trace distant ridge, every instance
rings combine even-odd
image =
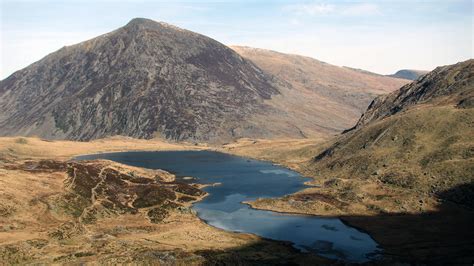
[[[421,76],[429,72],[430,71],[420,70],[414,70],[404,69],[396,72],[395,74],[389,75],[388,76],[397,78],[401,78],[411,80],[415,80],[419,78]]]
[[[305,117],[308,124],[302,124],[309,128],[312,122],[324,127],[327,133],[337,133],[354,124],[375,96],[393,91],[408,83],[405,79],[392,78],[362,70],[336,66],[309,57],[244,46],[230,46],[245,58],[253,62],[262,69],[284,83],[291,89],[280,89],[281,97],[273,97],[272,102],[287,109],[293,121]]]

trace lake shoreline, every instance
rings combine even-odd
[[[78,155],[102,152],[113,152],[134,150],[141,151],[145,150],[152,151],[159,151],[172,149],[187,150],[194,150],[197,146],[164,142],[156,140],[136,140],[129,138],[117,137],[89,142],[59,141],[44,141],[37,138],[19,137],[11,137],[9,138],[0,138],[0,161],[50,159],[66,160]],[[421,216],[406,214],[394,214],[401,223],[406,222],[406,219],[416,219],[404,228],[396,227],[390,220],[376,214],[358,215],[337,214],[333,216],[340,218],[342,222],[347,222],[352,226],[366,232],[377,241],[384,250],[388,250],[388,247],[393,247],[401,243],[397,235],[403,236],[407,232],[411,232],[418,227],[426,227],[426,222],[416,221]],[[308,153],[294,153],[290,151],[310,148],[312,154],[317,154],[324,148],[325,142],[316,140],[295,140],[293,145],[291,140],[284,140],[281,145],[278,141],[267,141],[260,143],[247,145],[248,149],[255,150],[252,154],[243,156],[254,159],[261,159],[283,165],[297,172],[304,174],[304,169],[294,166],[301,165],[308,157]],[[198,149],[209,150],[215,150],[241,156],[248,154],[245,147],[229,150],[220,146],[213,147],[205,146],[198,146]],[[412,261],[408,258],[403,259],[398,256],[386,254],[390,262],[403,261]],[[463,209],[460,213],[459,223],[465,222],[466,218],[461,218],[471,215]],[[400,249],[389,251],[393,254],[398,254],[402,255],[406,253],[400,244]],[[420,239],[431,239],[429,234],[416,235]],[[283,159],[294,158],[289,163],[285,163]],[[271,154],[271,156],[264,156],[260,154]],[[448,210],[457,208],[448,206]],[[458,225],[452,228],[464,228]],[[417,245],[422,246],[424,242],[421,242]],[[387,218],[393,217],[388,214]],[[273,148],[272,143],[276,143]],[[254,146],[258,147],[256,151]]]
[[[210,226],[195,215],[184,210],[170,210],[170,216],[162,223],[151,223],[142,210],[135,214],[120,214],[100,218],[92,224],[84,224],[80,222],[68,221],[68,214],[56,214],[63,208],[43,209],[43,204],[57,201],[57,195],[69,195],[69,189],[63,185],[67,174],[60,170],[24,168],[23,164],[45,166],[50,165],[54,167],[69,164],[80,166],[82,164],[68,160],[81,153],[70,155],[76,142],[58,141],[60,150],[56,153],[56,142],[27,138],[11,138],[7,140],[0,138],[0,180],[6,193],[0,193],[0,211],[5,212],[7,216],[2,216],[0,235],[0,257],[3,261],[21,263],[73,263],[86,264],[96,261],[112,263],[155,262],[158,255],[165,262],[198,265],[209,262],[226,262],[239,261],[252,263],[258,260],[268,263],[282,262],[332,265],[335,261],[309,254],[303,254],[287,243],[266,239],[250,234],[229,232]],[[118,169],[127,175],[131,173],[141,182],[141,176],[154,172],[147,169],[121,165],[107,161],[93,161],[86,164],[111,164],[113,169]],[[157,170],[163,180],[170,180],[167,173]],[[67,236],[66,242],[52,235]],[[75,206],[80,203],[69,200],[67,205]],[[94,149],[98,149],[87,143],[77,143]],[[97,241],[106,245],[94,246]],[[48,231],[59,232],[50,235]],[[39,231],[35,226],[43,226]],[[20,202],[12,201],[16,197]],[[16,196],[12,198],[13,191]]]
[[[326,242],[331,244],[330,252],[322,251],[318,254],[334,259],[342,259],[353,262],[364,262],[368,260],[364,254],[372,253],[378,245],[368,235],[342,223],[338,218],[301,215],[277,215],[278,213],[253,209],[242,203],[244,199],[253,199],[264,196],[282,196],[296,192],[308,187],[304,183],[309,179],[271,162],[246,158],[217,151],[171,151],[149,152],[133,152],[98,154],[91,156],[82,156],[77,159],[105,159],[139,167],[158,169],[163,169],[179,177],[190,176],[197,178],[197,182],[202,185],[206,185],[205,190],[209,194],[204,200],[193,204],[193,208],[201,219],[210,225],[225,229],[226,231],[252,233],[266,239],[282,240],[292,242],[298,247],[310,246],[319,242]],[[207,186],[217,182],[222,184],[218,186]],[[327,230],[326,227],[337,228],[337,230]]]

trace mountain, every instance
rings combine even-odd
[[[315,157],[309,167],[320,175],[347,179],[355,183],[354,187],[361,195],[358,200],[365,204],[377,205],[383,211],[419,211],[420,205],[417,200],[424,197],[435,197],[443,192],[458,187],[465,187],[443,196],[444,199],[474,208],[474,200],[470,186],[474,184],[474,102],[474,60],[469,60],[454,65],[439,67],[415,81],[387,95],[380,96],[373,101],[353,129],[340,136],[331,146]],[[374,202],[370,194],[375,187],[377,191],[384,191],[392,196]],[[420,207],[429,209],[430,204],[426,203]]]
[[[313,59],[287,55],[280,56],[288,58],[275,68],[290,68],[289,72],[276,72],[256,58],[245,58],[226,46],[208,37],[164,23],[140,18],[132,20],[125,26],[114,31],[75,45],[64,47],[33,64],[13,74],[0,82],[0,136],[22,135],[56,139],[88,140],[116,135],[144,138],[161,137],[176,140],[223,142],[243,137],[262,138],[300,138],[325,136],[337,133],[353,124],[374,95],[394,90],[407,81],[403,80],[369,75],[325,64]],[[277,55],[272,62],[280,59]]]
[[[378,97],[373,101],[365,113],[361,117],[356,126],[359,127],[409,109],[415,105],[424,104],[446,105],[451,104],[461,107],[470,108],[474,106],[474,90],[472,80],[474,74],[473,59],[453,66],[448,66],[440,67],[425,75],[417,82],[411,83],[392,93]]]
[[[344,221],[370,233],[383,248],[386,255],[415,264],[438,265],[453,264],[463,265],[472,262],[474,247],[474,233],[471,229],[474,214],[474,59],[453,65],[440,67],[396,91],[375,99],[353,129],[340,136],[327,148],[309,162],[307,166],[308,175],[312,173],[321,186],[315,194],[329,202],[337,202],[329,206],[317,202],[312,203],[305,202],[306,206],[313,206],[313,213],[326,210],[330,212],[346,214]]]
[[[430,71],[418,70],[403,69],[396,72],[395,74],[389,75],[388,76],[396,78],[406,79],[411,80],[415,80],[419,78],[421,76],[429,72]]]
[[[473,261],[474,247],[472,224],[474,215],[474,59],[453,65],[440,67],[417,80],[389,94],[377,97],[352,129],[326,143],[286,143],[280,146],[269,147],[265,157],[297,169],[305,175],[314,178],[309,183],[314,185],[296,193],[279,198],[262,198],[249,203],[253,208],[284,212],[333,217],[337,216],[346,223],[369,233],[382,248],[383,257],[389,260],[385,263],[381,261],[375,264],[390,265],[402,262],[414,265],[467,265]],[[264,143],[248,144],[251,154],[260,154]]]
[[[124,135],[142,138],[149,138],[159,135],[172,139],[210,139],[229,136],[238,129],[256,131],[244,120],[251,114],[264,110],[263,101],[280,93],[266,74],[249,61],[243,59],[232,50],[216,41],[202,35],[163,23],[139,18],[131,20],[126,26],[112,32],[78,44],[60,49],[26,68],[16,72],[0,83],[0,121],[1,135],[37,135],[48,138],[62,138],[80,140],[87,140],[113,135]]]
[[[288,54],[263,49],[240,46],[230,46],[245,58],[250,60],[263,70],[281,80],[287,85],[287,89],[280,89],[281,96],[273,97],[271,103],[281,106],[291,106],[288,110],[294,117],[309,116],[308,121],[319,125],[325,128],[327,132],[335,133],[352,126],[357,120],[375,96],[395,90],[406,84],[407,80],[388,77],[361,70],[336,66],[308,57],[298,55]]]

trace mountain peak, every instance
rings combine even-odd
[[[135,18],[118,30],[54,53],[23,70],[20,75],[10,77],[0,83],[0,135],[22,132],[36,132],[43,137],[77,139],[85,140],[115,135],[123,135],[141,138],[151,138],[158,135],[166,138],[180,140],[189,139],[196,140],[225,141],[242,136],[263,136],[264,129],[254,129],[253,114],[265,112],[264,101],[279,93],[268,75],[222,44],[208,37],[164,23],[142,18]],[[41,107],[39,112],[31,112],[23,117],[23,121],[8,122],[10,116]],[[29,77],[38,77],[37,83],[22,84]],[[30,93],[29,100],[21,101],[26,93]],[[43,110],[43,103],[54,103]],[[60,91],[59,100],[55,95]]]
[[[160,23],[156,21],[150,19],[144,18],[133,18],[133,19],[129,21],[126,25],[126,27],[128,27],[140,25],[159,25]]]
[[[124,27],[126,29],[162,29],[164,28],[178,30],[184,30],[180,28],[171,24],[159,21],[155,21],[151,19],[143,18],[134,18],[128,22]]]
[[[397,78],[401,78],[411,80],[415,80],[419,78],[419,77],[428,73],[430,71],[421,70],[407,69],[403,69],[398,71],[394,74],[390,75],[389,76]]]

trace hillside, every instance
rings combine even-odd
[[[16,72],[0,83],[0,135],[34,135],[55,139],[88,140],[113,135],[123,135],[141,138],[150,138],[158,136],[179,140],[187,139],[210,140],[218,138],[229,138],[241,131],[249,130],[249,136],[263,129],[246,122],[251,114],[264,111],[263,101],[279,93],[277,88],[269,81],[269,77],[254,65],[241,57],[232,50],[208,37],[166,24],[144,19],[134,19],[125,26],[115,31],[72,46],[65,47],[22,70]]]
[[[451,188],[474,182],[474,152],[473,104],[474,94],[474,59],[451,66],[439,67],[414,83],[409,84],[390,94],[376,98],[362,116],[354,129],[342,135],[328,148],[315,158],[309,167],[323,175],[351,179],[361,183],[360,190],[368,186],[363,184],[376,184],[388,189],[396,195],[402,195],[413,200],[397,204],[390,197],[375,203],[384,211],[405,211],[416,212],[430,207],[418,204],[416,199],[433,196]],[[474,207],[472,199],[462,203]],[[450,200],[459,201],[454,195]],[[469,195],[459,195],[462,198]]]
[[[407,81],[368,74],[322,63],[313,59],[272,53],[269,62],[281,69],[291,69],[288,73],[275,71],[256,57],[243,58],[231,49],[208,37],[164,23],[138,18],[131,21],[122,28],[87,41],[60,49],[37,62],[13,74],[0,82],[0,136],[36,136],[53,139],[88,140],[110,136],[120,135],[147,139],[157,137],[181,141],[210,142],[225,142],[243,137],[274,138],[300,138],[323,137],[337,133],[352,124],[375,95],[396,89]],[[280,60],[281,55],[285,59],[278,65],[273,63]]]
[[[415,80],[419,78],[421,76],[429,72],[429,71],[420,70],[402,69],[404,70],[400,70],[393,74],[388,76],[396,78],[406,79],[411,80]]]
[[[447,190],[474,182],[474,126],[474,59],[449,66],[439,67],[419,80],[407,85],[392,93],[380,96],[374,100],[355,126],[338,137],[319,146],[305,149],[300,146],[301,154],[306,154],[307,162],[300,161],[299,170],[316,178],[312,183],[324,186],[319,191],[338,196],[341,201],[349,204],[343,210],[334,205],[325,209],[326,213],[375,213],[380,211],[391,212],[417,212],[435,209],[437,194]],[[461,190],[459,196],[452,195],[451,200],[473,207],[468,191],[463,194]]]
[[[316,147],[298,148],[294,153],[303,155],[312,152],[313,156],[308,161],[299,163],[298,169],[315,180],[311,183],[317,186],[280,199],[260,199],[251,203],[252,207],[281,211],[319,215],[340,216],[348,223],[370,232],[373,237],[386,248],[386,253],[394,258],[430,264],[464,264],[472,259],[474,247],[474,237],[470,228],[474,217],[474,60],[470,60],[453,65],[439,67],[422,78],[392,93],[378,97],[372,102],[355,127],[328,143],[324,149]]]
[[[337,133],[353,125],[375,96],[395,90],[406,84],[407,80],[386,77],[365,71],[331,65],[309,57],[281,53],[263,49],[238,46],[230,46],[245,58],[250,60],[263,70],[281,80],[287,85],[285,89],[280,89],[281,94],[272,98],[272,104],[288,110],[295,118],[306,117],[308,123],[316,123],[325,129],[329,133]]]

